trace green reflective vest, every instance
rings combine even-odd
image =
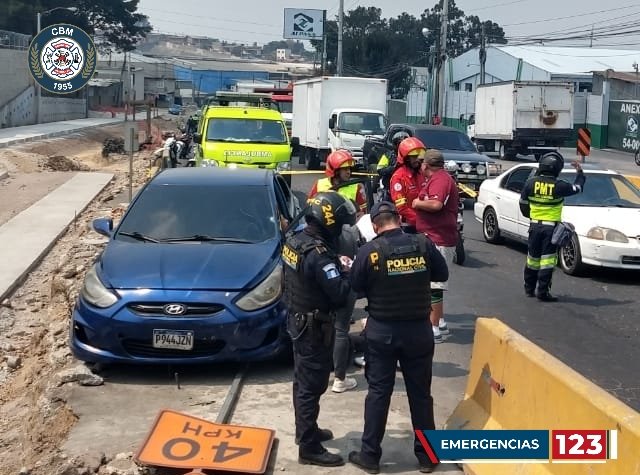
[[[535,220],[559,222],[561,221],[564,198],[556,196],[556,181],[553,177],[539,176],[534,179],[531,188],[531,192],[528,197],[530,208],[530,219]]]
[[[339,194],[355,203],[357,195],[358,189],[358,185],[359,184],[355,183],[350,185],[342,187],[337,190]],[[318,180],[317,185],[317,192],[321,192],[330,191],[332,187],[331,179],[329,177]]]

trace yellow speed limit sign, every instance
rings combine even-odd
[[[136,457],[136,461],[146,465],[187,469],[218,470],[257,474],[265,473],[276,431],[269,429],[222,424],[218,424],[170,410],[163,410],[157,418],[146,440]]]

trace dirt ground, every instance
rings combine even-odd
[[[126,155],[111,155],[105,159],[101,156],[103,140],[120,136],[123,126],[111,126],[0,150],[0,167],[9,171],[9,177],[0,181],[0,225],[30,206],[70,178],[78,170],[112,172],[115,178],[67,231],[43,261],[16,292],[0,304],[0,475],[75,475],[93,473],[107,473],[102,464],[108,462],[101,455],[92,461],[67,459],[60,447],[77,418],[65,404],[71,381],[90,384],[86,379],[88,375],[78,374],[78,364],[72,357],[67,346],[69,315],[86,271],[104,243],[88,226],[93,218],[104,216],[118,217],[123,210],[122,202],[127,200],[129,161]],[[151,153],[158,143],[134,155],[134,188],[147,181]],[[159,137],[159,130],[172,130],[172,123],[155,118],[154,137]]]

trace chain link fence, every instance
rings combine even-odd
[[[16,49],[25,50],[29,47],[32,37],[29,35],[22,34],[4,30],[0,30],[0,48]]]

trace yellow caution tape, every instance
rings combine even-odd
[[[291,170],[287,171],[279,171],[278,173],[282,175],[323,175],[325,174],[324,170],[316,170],[318,171],[310,170]],[[353,172],[350,176],[360,176],[373,177],[377,177],[378,175],[377,173],[373,173]]]
[[[478,193],[469,187],[461,183],[458,183],[458,189],[470,197],[473,198],[477,197]]]

